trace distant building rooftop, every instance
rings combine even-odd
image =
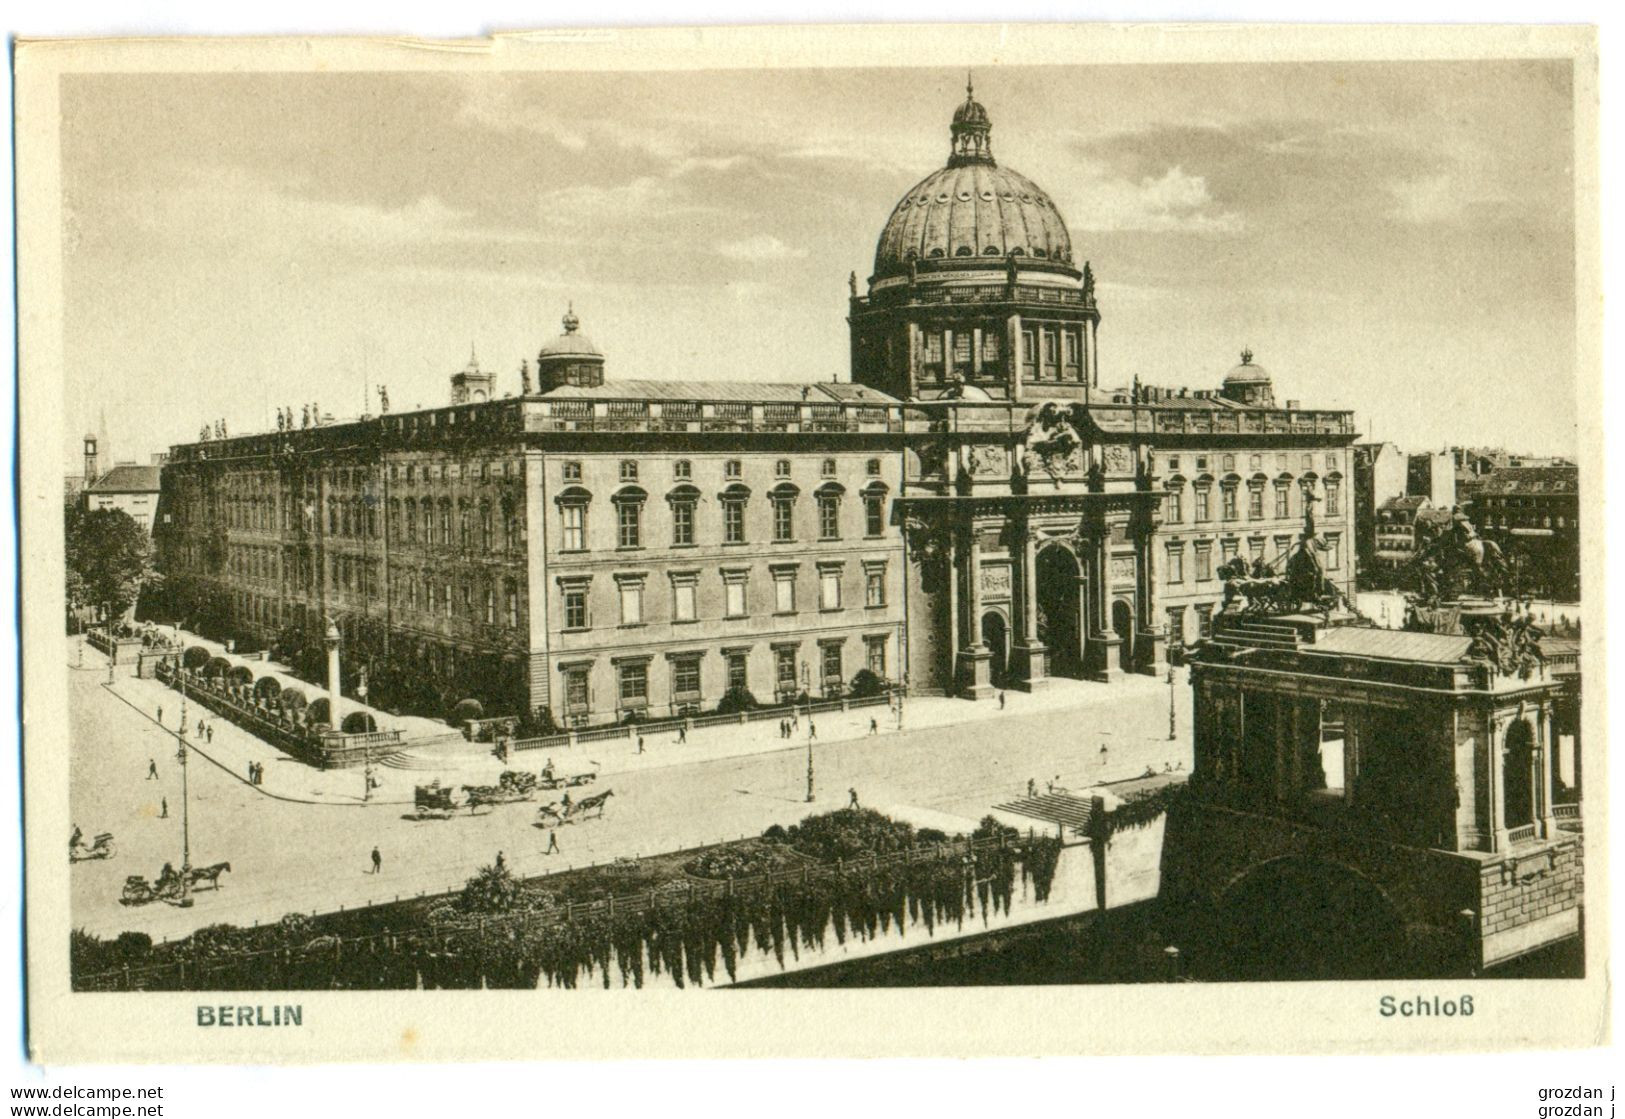
[[[88,493],[101,493],[159,492],[161,466],[154,464],[119,464],[101,475],[85,489]]]

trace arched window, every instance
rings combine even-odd
[[[794,510],[799,491],[795,486],[788,483],[782,483],[769,492],[773,521],[773,533],[772,538],[774,542],[788,542],[794,540]]]
[[[872,538],[883,536],[886,522],[886,503],[889,489],[879,481],[871,483],[864,488],[863,495],[865,518],[865,535]]]
[[[820,540],[834,540],[840,538],[840,505],[846,489],[838,483],[830,482],[820,487],[816,492]]]
[[[695,525],[697,505],[700,497],[700,491],[694,486],[685,484],[676,487],[668,493],[666,499],[671,511],[673,531],[672,536],[672,546],[685,547],[695,544]]]
[[[1184,490],[1186,483],[1185,477],[1176,474],[1168,479],[1166,483],[1167,494],[1164,506],[1164,522],[1170,524],[1182,524],[1184,520]]]
[[[617,535],[617,547],[623,549],[635,549],[643,547],[642,538],[642,512],[648,494],[641,487],[629,485],[621,488],[610,498],[616,507]]]
[[[587,549],[587,517],[591,496],[589,491],[579,486],[568,486],[554,498],[560,509],[562,530],[560,540],[560,551],[582,551]]]
[[[745,511],[750,495],[750,489],[742,484],[729,485],[718,497],[723,515],[723,543],[728,544],[740,544],[746,541]]]

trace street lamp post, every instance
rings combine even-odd
[[[806,663],[802,661],[801,668],[801,679],[803,692],[808,695],[807,712],[808,731],[807,754],[807,782],[806,803],[812,803],[814,799],[814,786],[813,725],[811,712],[810,683],[809,669]]]
[[[1168,675],[1169,691],[1169,725],[1168,740],[1173,742],[1176,738],[1175,709],[1175,694],[1176,670],[1174,665],[1170,662]]]
[[[367,731],[364,718],[363,725],[365,758],[364,771],[364,802],[370,802],[370,797],[373,784],[373,773],[371,753],[371,736]],[[364,709],[368,693],[367,672],[363,668],[357,690],[357,695]]]
[[[193,904],[191,892],[189,841],[189,797],[187,729],[186,725],[187,717],[185,698],[185,677],[181,674],[181,687],[182,703],[178,734],[177,760],[181,769],[183,781],[182,815],[183,837],[183,850],[181,870],[181,893],[178,905],[190,908]]]

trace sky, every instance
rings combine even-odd
[[[518,364],[555,335],[570,303],[616,378],[801,381],[848,376],[847,274],[868,278],[876,240],[897,198],[946,161],[949,117],[964,95],[964,71],[898,68],[651,73],[78,75],[62,84],[67,464],[79,466],[79,433],[104,427],[111,458],[144,460],[222,417],[233,434],[273,428],[276,407],[315,401],[340,417],[364,411],[368,386],[387,385],[393,410],[442,404],[473,349],[504,391],[519,391]],[[1567,62],[1563,61],[986,67],[975,74],[976,94],[991,116],[994,156],[1048,190],[1098,280],[1102,382],[1215,387],[1246,346],[1274,377],[1277,398],[1355,411],[1360,432],[1416,451],[1464,443],[1559,455],[1576,453],[1572,86]]]

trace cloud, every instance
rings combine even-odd
[[[788,245],[777,237],[769,234],[759,234],[748,238],[720,243],[715,248],[719,255],[732,260],[756,263],[762,263],[804,258],[808,255],[807,250]]]
[[[1390,215],[1409,224],[1424,225],[1448,222],[1460,216],[1466,202],[1457,194],[1449,174],[1440,174],[1415,179],[1392,181],[1385,184],[1385,188],[1396,200]]]
[[[1094,232],[1136,232],[1187,233],[1213,236],[1237,233],[1245,224],[1238,213],[1222,208],[1210,193],[1206,176],[1188,174],[1179,166],[1169,167],[1159,175],[1146,176],[1136,181],[1110,175],[1097,165],[1086,166],[1084,175],[1071,181],[1062,209],[1073,229]]]

